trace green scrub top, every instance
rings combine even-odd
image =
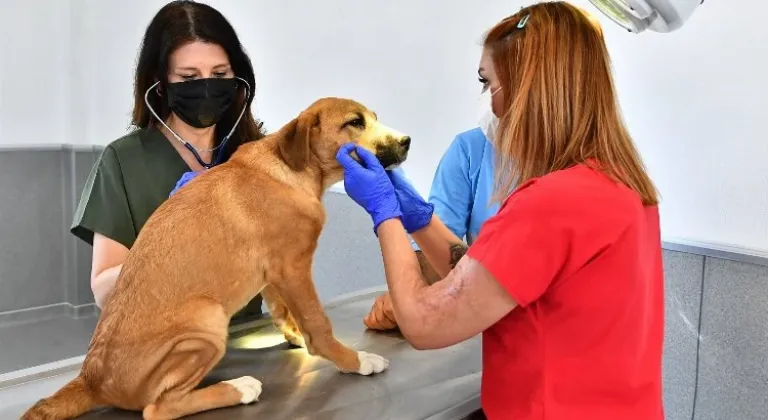
[[[162,132],[153,127],[134,131],[108,145],[92,168],[85,185],[71,228],[73,234],[92,246],[95,232],[120,243],[130,249],[134,243],[138,234],[152,213],[166,200],[178,181],[185,172],[190,171],[189,167]],[[257,296],[238,316],[261,314],[261,297]]]

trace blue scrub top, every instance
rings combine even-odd
[[[435,213],[454,234],[471,245],[477,237],[483,223],[498,211],[498,204],[491,204],[494,185],[494,159],[492,146],[479,127],[457,135],[441,159],[434,176],[428,201],[435,205]],[[415,250],[420,249],[412,239],[411,243]]]

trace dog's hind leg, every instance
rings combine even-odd
[[[334,337],[331,324],[320,302],[311,277],[311,258],[304,260],[295,259],[283,267],[281,282],[272,283],[294,317],[304,338],[305,347],[311,355],[318,355],[334,363],[341,372],[368,375],[381,372],[388,367],[389,362],[381,356],[361,351],[356,351],[342,344]]]
[[[268,285],[260,292],[267,304],[271,319],[273,323],[284,335],[287,341],[298,347],[306,347],[302,334],[293,316],[288,309],[285,303],[275,287],[271,285]]]
[[[256,400],[261,392],[261,382],[251,377],[244,377],[219,383],[200,389],[195,389],[202,380],[223,357],[226,350],[227,330],[229,319],[221,305],[209,298],[198,298],[185,304],[183,310],[177,311],[185,316],[178,327],[188,330],[180,336],[172,337],[173,342],[165,355],[155,365],[145,384],[152,394],[147,396],[149,403],[143,410],[143,415],[146,420],[171,420],[208,410],[250,403]]]
[[[163,400],[146,408],[143,413],[144,420],[172,420],[200,412],[243,404],[248,404],[257,400],[262,390],[261,382],[249,376],[245,376],[233,380],[225,381],[185,394],[178,398]]]

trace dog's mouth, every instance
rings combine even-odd
[[[407,159],[408,151],[408,147],[396,146],[377,146],[375,155],[384,169],[389,170],[395,169]]]

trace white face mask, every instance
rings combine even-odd
[[[480,95],[478,107],[478,122],[479,126],[488,140],[489,141],[493,141],[495,135],[498,127],[499,120],[492,111],[492,97],[501,90],[501,87],[492,93],[490,88],[486,88]]]

